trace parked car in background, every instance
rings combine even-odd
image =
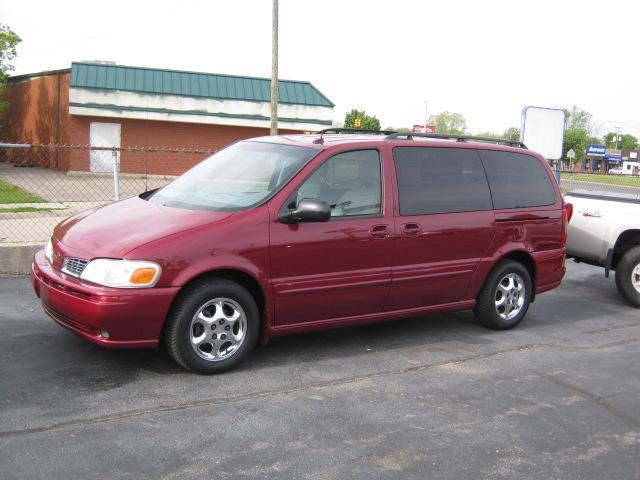
[[[494,329],[510,329],[522,320],[536,295],[559,286],[564,274],[567,211],[551,170],[542,157],[509,140],[481,144],[468,137],[439,138],[435,136],[411,134],[351,135],[334,130],[317,134],[268,137],[239,142],[219,152],[163,188],[71,217],[57,225],[45,250],[35,254],[32,270],[33,285],[46,311],[57,323],[99,345],[110,347],[155,347],[163,340],[174,360],[185,368],[208,374],[227,370],[246,357],[259,339],[264,345],[273,336],[389,320],[432,312],[472,309],[483,324]]]
[[[618,193],[598,193],[575,191],[565,194],[565,200],[573,205],[573,215],[568,226],[568,237],[567,254],[576,261],[604,267],[607,278],[610,271],[614,269],[617,288],[624,298],[633,306],[640,307],[640,199],[633,195]]]
[[[623,174],[623,169],[620,167],[616,167],[608,170],[608,173],[611,174]]]
[[[640,162],[634,161],[623,161],[622,169],[622,173],[624,174],[633,175],[638,175],[640,172]]]

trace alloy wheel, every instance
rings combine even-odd
[[[516,273],[508,273],[499,281],[495,292],[495,307],[498,314],[503,320],[511,320],[517,316],[521,311],[525,302],[526,290],[524,281],[522,277]]]
[[[245,312],[237,302],[228,298],[217,298],[207,302],[199,308],[193,317],[191,323],[189,333],[191,347],[199,357],[205,360],[214,362],[226,359],[234,355],[239,349],[246,338],[247,328],[247,320]]]

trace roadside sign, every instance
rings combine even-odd
[[[528,106],[523,109],[522,116],[521,141],[530,149],[539,153],[547,160],[560,160],[562,157],[562,149],[564,137],[565,119],[565,113],[562,109]]]
[[[435,126],[429,125],[413,125],[413,133],[435,133],[436,129],[435,130]]]
[[[606,149],[605,153],[604,158],[605,161],[615,163],[619,163],[622,159],[622,154],[621,150],[611,149]]]
[[[606,147],[603,145],[594,145],[592,144],[587,146],[586,155],[594,157],[595,156],[604,157],[606,153]]]
[[[570,149],[567,153],[566,155],[568,159],[573,160],[575,159],[576,155],[575,151],[572,149]]]

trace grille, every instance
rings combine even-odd
[[[73,257],[66,257],[63,262],[62,268],[62,272],[75,276],[79,277],[82,273],[89,261]]]

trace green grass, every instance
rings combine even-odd
[[[56,210],[65,210],[62,208],[48,208],[28,207],[24,206],[22,207],[4,208],[0,207],[0,213],[9,213],[42,212],[50,212]]]
[[[597,183],[613,185],[640,187],[640,178],[634,176],[626,175],[598,174],[562,172],[560,177],[564,180],[569,181],[570,178],[576,181]]]
[[[25,203],[45,203],[47,201],[22,189],[14,185],[1,180],[0,181],[0,204]]]

